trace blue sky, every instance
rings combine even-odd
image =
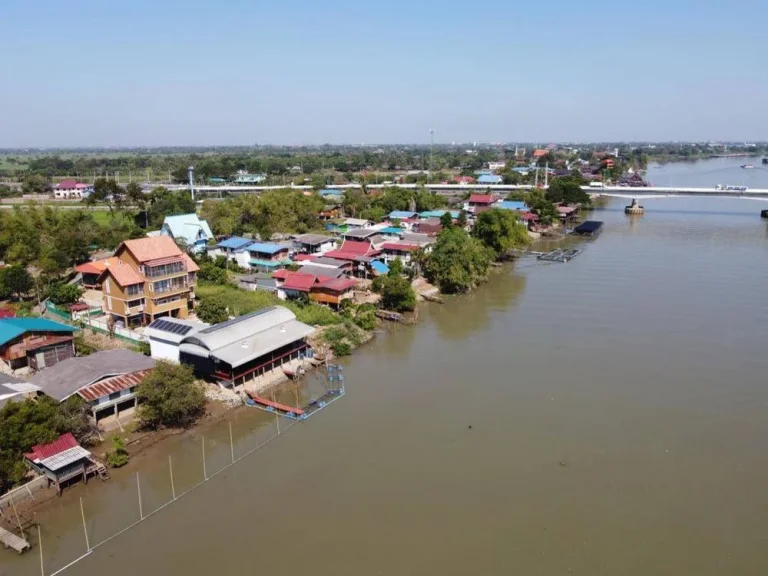
[[[389,1],[381,3],[345,0],[259,2],[251,0],[185,1],[0,0],[0,50],[3,74],[0,86],[0,147],[364,143],[428,143],[430,126],[435,128],[435,142],[502,141],[768,139],[768,69],[763,28],[768,18],[768,2],[755,0],[738,2],[677,0],[624,3],[592,0],[518,3],[498,0]]]

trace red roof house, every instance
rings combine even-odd
[[[80,445],[70,432],[59,437],[51,443],[33,446],[30,452],[24,454],[26,464],[32,469],[42,475],[46,476],[48,480],[56,485],[57,492],[61,492],[61,483],[76,478],[84,477],[88,474],[97,472],[98,465],[92,458],[91,453]]]
[[[495,197],[490,194],[472,194],[469,199],[468,202],[469,207],[473,207],[488,206],[492,205],[495,201]]]
[[[325,257],[339,259],[339,260],[356,261],[372,257],[378,254],[378,253],[369,242],[362,241],[344,240],[339,249],[330,251],[324,254]]]

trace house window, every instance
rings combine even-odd
[[[128,296],[132,296],[139,295],[143,293],[143,286],[140,284],[134,284],[136,285],[132,285],[128,286],[126,292]]]

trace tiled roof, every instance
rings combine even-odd
[[[172,238],[168,236],[163,235],[150,238],[143,238],[124,241],[117,249],[116,254],[119,254],[122,247],[128,249],[140,263],[167,257],[180,255],[182,253]]]
[[[200,268],[199,267],[189,255],[185,253],[183,256],[186,263],[186,266],[187,272],[196,272],[200,270]]]
[[[98,260],[84,263],[75,267],[75,272],[90,274],[99,274],[105,270],[109,266],[115,265],[119,259],[114,256],[103,260]]]
[[[131,388],[139,385],[150,372],[152,370],[143,370],[103,380],[80,389],[77,393],[82,398],[87,401],[92,401],[110,394]]]
[[[77,180],[67,179],[68,180],[62,180],[55,188],[62,190],[67,190],[76,189],[78,182]]]
[[[415,251],[419,249],[419,246],[405,243],[386,243],[382,245],[382,249],[385,250],[408,251]]]
[[[120,286],[124,287],[130,285],[141,284],[145,282],[145,278],[135,270],[129,264],[123,263],[118,263],[117,265],[108,267],[99,277],[100,282],[106,274],[110,274]]]

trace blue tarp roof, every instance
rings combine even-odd
[[[383,234],[393,234],[398,235],[402,234],[407,231],[406,230],[401,228],[395,227],[389,226],[391,227],[386,227],[378,230],[378,233]]]
[[[264,243],[254,242],[245,248],[250,252],[256,252],[270,254],[274,254],[281,251],[290,249],[288,247],[283,245],[271,243]]]
[[[389,219],[407,219],[412,218],[418,214],[417,212],[403,211],[395,210],[397,211],[393,211],[388,215]]]
[[[371,263],[371,268],[377,273],[381,275],[387,274],[389,271],[389,267],[381,261],[377,260],[373,260]]]
[[[497,184],[503,182],[503,178],[498,175],[493,175],[485,174],[480,176],[477,180],[477,184]]]
[[[498,208],[511,210],[524,211],[529,211],[528,206],[524,202],[520,201],[503,201],[494,205],[493,207]]]
[[[0,346],[27,332],[32,331],[67,332],[72,333],[76,331],[75,327],[42,318],[23,317],[21,318],[12,318],[0,319]]]
[[[324,189],[319,191],[319,195],[324,197],[327,196],[341,196],[344,194],[338,189]]]
[[[232,249],[237,250],[242,248],[252,243],[253,240],[241,237],[234,236],[227,239],[219,243],[217,247],[228,249]]]

